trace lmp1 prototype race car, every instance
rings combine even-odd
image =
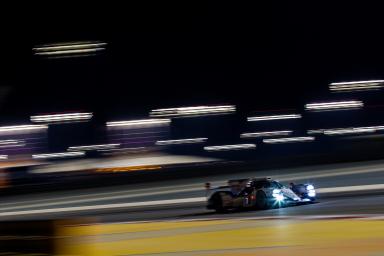
[[[259,179],[253,178],[245,179],[229,180],[227,186],[222,186],[211,189],[210,187],[210,183],[206,183],[207,195],[207,208],[221,212],[232,209],[247,208],[252,208],[265,209],[290,205],[307,203],[315,201],[316,197],[316,192],[314,186],[311,184],[299,184],[295,185],[292,183],[287,187],[276,181],[269,178],[263,178]]]

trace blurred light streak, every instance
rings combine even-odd
[[[157,140],[156,145],[172,145],[189,144],[203,143],[209,138],[190,138],[188,139],[184,139],[168,140],[164,140],[158,141]]]
[[[382,130],[384,130],[384,126],[368,126],[366,127],[358,127],[338,128],[322,129],[308,130],[307,133],[310,134],[316,134],[335,135],[352,134],[371,133]]]
[[[32,122],[41,123],[59,122],[72,121],[86,121],[91,119],[93,115],[92,113],[88,113],[84,112],[85,113],[73,113],[61,114],[43,115],[31,116],[31,118],[30,118]]]
[[[211,146],[206,146],[205,145],[204,150],[209,151],[223,151],[236,150],[251,149],[255,149],[256,147],[256,145],[254,144],[235,144],[231,145],[227,145]]]
[[[8,155],[0,155],[0,160],[7,160],[8,159]]]
[[[361,81],[345,82],[341,82],[331,83],[329,86],[330,90],[333,92],[355,91],[368,90],[375,90],[383,88],[384,84],[384,80],[369,80],[365,81]]]
[[[207,106],[185,107],[171,108],[157,109],[153,110],[150,112],[150,116],[155,117],[169,117],[192,116],[200,116],[214,114],[226,114],[233,113],[236,111],[236,107],[232,105],[224,105],[220,106]]]
[[[281,136],[286,135],[290,135],[293,131],[288,130],[286,131],[278,131],[260,132],[248,133],[244,133],[239,136],[242,138],[253,138],[266,137]]]
[[[269,144],[278,144],[283,143],[300,142],[308,142],[313,141],[316,139],[313,137],[309,136],[305,136],[303,137],[293,137],[285,138],[267,139],[263,139],[263,142]]]
[[[139,171],[154,170],[158,170],[162,168],[161,166],[149,165],[147,166],[135,166],[119,167],[101,168],[96,169],[95,171],[98,172],[114,172],[112,173],[119,172],[128,172]]]
[[[276,120],[293,119],[298,119],[302,117],[300,114],[288,114],[286,115],[272,115],[264,116],[248,117],[247,120],[251,122],[256,121],[261,121]]]
[[[4,126],[0,127],[0,133],[6,133],[15,132],[24,131],[41,130],[46,129],[49,127],[45,125],[18,125],[16,126]]]
[[[0,148],[15,147],[20,147],[25,146],[25,141],[23,140],[16,140],[10,139],[8,140],[0,140]]]
[[[314,103],[306,104],[305,107],[306,110],[338,110],[345,109],[358,108],[362,108],[364,105],[362,101],[340,101],[336,102],[332,102]]]
[[[32,158],[35,159],[50,159],[59,158],[72,157],[76,157],[83,156],[86,154],[83,152],[64,152],[60,153],[54,153],[42,154],[38,154],[32,155]]]
[[[123,121],[107,122],[107,127],[128,126],[144,126],[163,125],[167,125],[172,121],[169,119],[143,119],[141,120],[137,120]]]
[[[78,42],[64,43],[60,43],[48,45],[44,45],[32,48],[32,52],[33,51],[35,55],[48,56],[69,55],[78,54],[76,55],[83,54],[94,53],[102,51],[104,51],[107,44],[108,43],[95,41],[96,42]]]
[[[97,145],[93,145],[77,146],[72,146],[67,149],[69,151],[80,151],[97,150],[105,150],[114,149],[120,146],[120,144],[101,144]]]

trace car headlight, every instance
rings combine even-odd
[[[309,190],[314,190],[314,186],[312,185],[307,185],[306,189]]]
[[[281,192],[281,190],[279,189],[274,189],[273,192],[273,194],[280,194]]]
[[[315,197],[316,196],[316,192],[314,190],[310,190],[308,193],[308,196],[311,197]]]

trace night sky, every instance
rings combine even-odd
[[[94,112],[98,121],[144,117],[152,108],[225,103],[236,104],[243,113],[281,109],[301,109],[307,101],[332,99],[327,89],[329,82],[336,81],[379,79],[384,78],[382,61],[384,53],[382,8],[378,5],[354,5],[348,1],[337,4],[319,2],[297,1],[293,4],[275,1],[270,4],[247,5],[223,2],[183,3],[143,2],[120,4],[95,1],[89,5],[67,2],[56,4],[35,4],[28,6],[7,6],[1,9],[1,27],[0,118],[2,124],[27,122],[31,114],[84,110]],[[33,56],[31,48],[38,44],[79,40],[100,40],[108,43],[106,52],[99,56],[83,58],[47,60]]]

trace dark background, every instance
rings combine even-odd
[[[252,5],[232,2],[162,2],[125,1],[124,5],[110,1],[93,2],[81,4],[67,1],[58,3],[47,2],[5,5],[1,9],[1,23],[0,120],[2,124],[26,122],[32,114],[83,110],[94,112],[97,122],[146,116],[151,108],[223,103],[236,104],[241,112],[283,109],[301,110],[304,103],[313,100],[328,100],[335,96],[328,93],[328,83],[338,81],[382,78],[383,40],[383,20],[380,5],[367,2],[357,5],[343,0],[337,4],[321,1],[297,1],[288,4],[284,1],[271,1],[267,4],[256,3]],[[31,48],[38,44],[79,40],[101,40],[108,43],[107,51],[100,56],[84,58],[64,59],[44,59],[33,56]]]

